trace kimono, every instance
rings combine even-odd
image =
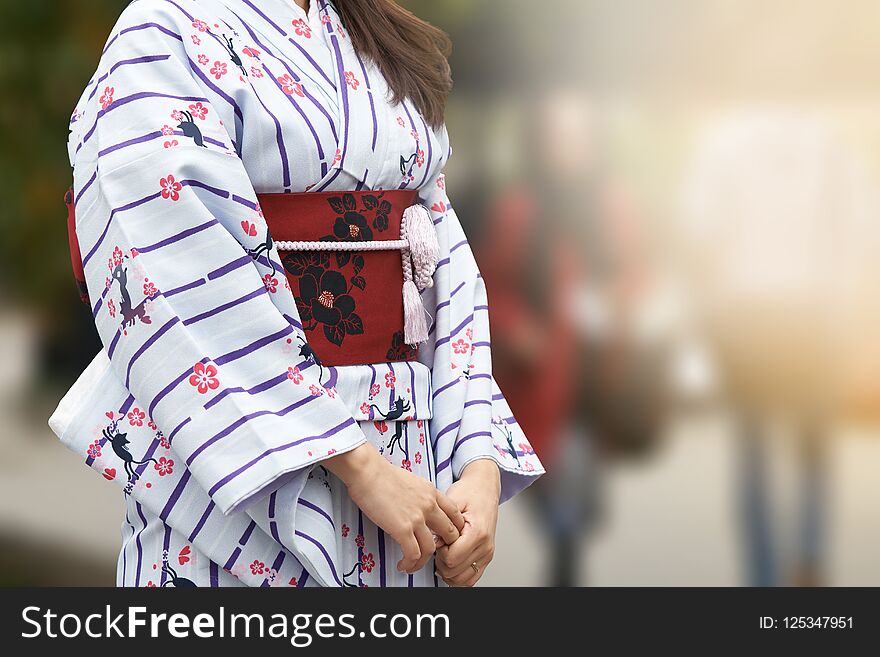
[[[389,461],[447,489],[473,459],[494,459],[502,472],[502,502],[523,489],[544,471],[492,376],[486,288],[446,190],[443,168],[451,153],[446,127],[433,130],[409,100],[394,105],[379,69],[356,53],[331,0],[312,0],[308,13],[289,0],[135,0],[124,9],[71,118],[69,145],[78,238],[93,318],[104,346],[57,406],[49,422],[56,435],[104,478],[121,486],[127,500],[116,584],[125,586],[438,586],[432,560],[415,575],[396,571],[401,549],[349,499],[344,485],[321,465],[322,460],[369,443]],[[392,356],[407,345],[390,344],[388,362],[319,367],[304,355],[309,337],[275,247],[260,251],[268,229],[256,195],[268,193],[416,188],[419,203],[430,209],[441,251],[432,285],[420,293],[431,318],[428,340],[409,361]],[[409,411],[399,422],[385,421],[399,399]]]

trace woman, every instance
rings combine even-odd
[[[442,113],[450,83],[445,35],[387,0],[137,0],[124,10],[72,117],[69,151],[74,173],[75,234],[88,298],[104,348],[60,403],[49,423],[60,438],[106,478],[123,486],[127,504],[117,584],[125,586],[472,586],[491,561],[498,504],[527,486],[543,470],[491,375],[486,291],[458,219],[447,197],[442,169],[451,152]]]

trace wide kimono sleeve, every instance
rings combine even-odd
[[[276,248],[265,249],[268,231],[246,170],[235,150],[243,119],[235,98],[248,89],[219,37],[205,29],[197,49],[188,18],[173,3],[135,2],[123,12],[104,51],[95,77],[75,113],[70,143],[76,205],[76,228],[94,320],[115,374],[137,401],[139,418],[156,424],[191,474],[222,512],[229,513],[257,501],[329,455],[349,450],[365,442],[365,436],[342,399],[320,385],[316,366],[299,354],[305,339]],[[216,62],[217,76],[208,76],[197,62],[199,55]]]
[[[419,358],[432,368],[433,405],[431,432],[437,467],[437,485],[443,489],[459,478],[465,466],[473,460],[489,458],[497,463],[501,472],[501,502],[506,501],[534,481],[544,470],[528,439],[517,422],[492,373],[487,290],[464,230],[446,191],[445,175],[441,172],[419,189],[420,202],[431,210],[440,243],[440,258],[433,285],[423,293],[423,302],[433,318],[428,343],[421,349]],[[451,152],[445,125],[439,132],[439,140],[448,157]]]

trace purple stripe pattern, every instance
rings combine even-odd
[[[415,575],[398,572],[401,547],[353,503],[345,487],[325,466],[325,460],[366,444],[392,463],[446,490],[473,459],[492,459],[502,471],[502,502],[523,489],[544,470],[492,376],[486,286],[447,193],[444,172],[451,150],[445,126],[431,127],[410,99],[392,105],[385,80],[374,62],[359,56],[332,0],[314,0],[307,11],[285,0],[163,0],[128,3],[110,34],[95,71],[71,115],[68,145],[77,210],[76,233],[81,245],[94,322],[104,347],[59,405],[49,423],[63,443],[124,494],[126,507],[116,583],[123,586],[367,587],[443,586],[431,561]],[[258,193],[412,188],[430,211],[441,249],[433,287],[422,296],[433,323],[415,361],[320,367],[303,348],[316,328],[312,319],[304,323],[259,204]],[[408,409],[404,417],[386,418],[399,398]]]

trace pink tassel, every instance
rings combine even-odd
[[[405,209],[403,215],[403,221],[405,228],[405,238],[408,242],[413,271],[413,277],[417,287],[421,290],[433,286],[433,275],[439,259],[439,244],[435,227],[430,212],[424,205],[414,204]]]
[[[419,343],[427,341],[428,337],[428,330],[425,310],[416,284],[411,280],[405,280],[403,287],[404,325],[404,339],[407,344],[414,346]]]

